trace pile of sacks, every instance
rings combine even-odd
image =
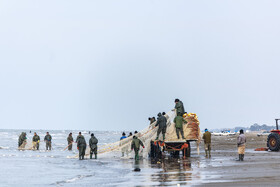
[[[200,134],[199,121],[196,114],[194,113],[183,114],[184,119],[188,122],[187,125],[184,125],[184,129],[185,137],[189,140],[196,140],[194,139],[200,140]]]

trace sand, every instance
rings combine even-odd
[[[280,158],[280,152],[260,151],[254,151],[255,148],[266,147],[266,142],[267,136],[258,137],[254,132],[250,134],[246,134],[247,138],[247,144],[246,149],[245,160],[241,162],[235,160],[238,156],[237,152],[236,141],[237,136],[230,136],[222,137],[224,136],[216,137],[218,136],[212,138],[212,158],[206,158],[200,161],[207,163],[204,167],[200,167],[199,169],[203,177],[199,186],[279,186],[280,179],[279,176],[280,168],[279,164]]]

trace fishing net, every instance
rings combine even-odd
[[[30,140],[26,140],[17,148],[20,150],[32,150],[33,146],[33,142]]]
[[[164,116],[167,118],[166,141],[177,141],[194,140],[200,143],[200,133],[199,122],[196,114],[190,113],[183,118],[189,123],[182,126],[185,134],[185,139],[177,139],[175,125],[173,121],[176,116],[176,111],[170,111]],[[112,154],[119,155],[119,157],[123,156],[123,158],[133,158],[135,153],[131,149],[132,136],[126,138],[116,142],[99,146],[98,147],[98,154],[107,155],[105,154],[110,153],[110,157]],[[151,140],[155,140],[157,133],[158,127],[156,127],[156,121],[135,135],[142,141],[146,148],[140,148],[139,155],[146,159],[150,151],[150,144]],[[89,145],[86,150],[85,158],[89,157],[90,153]],[[164,140],[161,133],[158,140]],[[74,156],[68,158],[78,158],[78,154]]]

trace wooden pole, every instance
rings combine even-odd
[[[69,146],[73,144],[73,142],[72,142],[66,147],[65,147],[63,151],[65,151]]]

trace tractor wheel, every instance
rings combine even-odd
[[[272,151],[279,151],[280,149],[280,138],[279,134],[275,133],[271,133],[268,137],[267,140],[267,147]]]

